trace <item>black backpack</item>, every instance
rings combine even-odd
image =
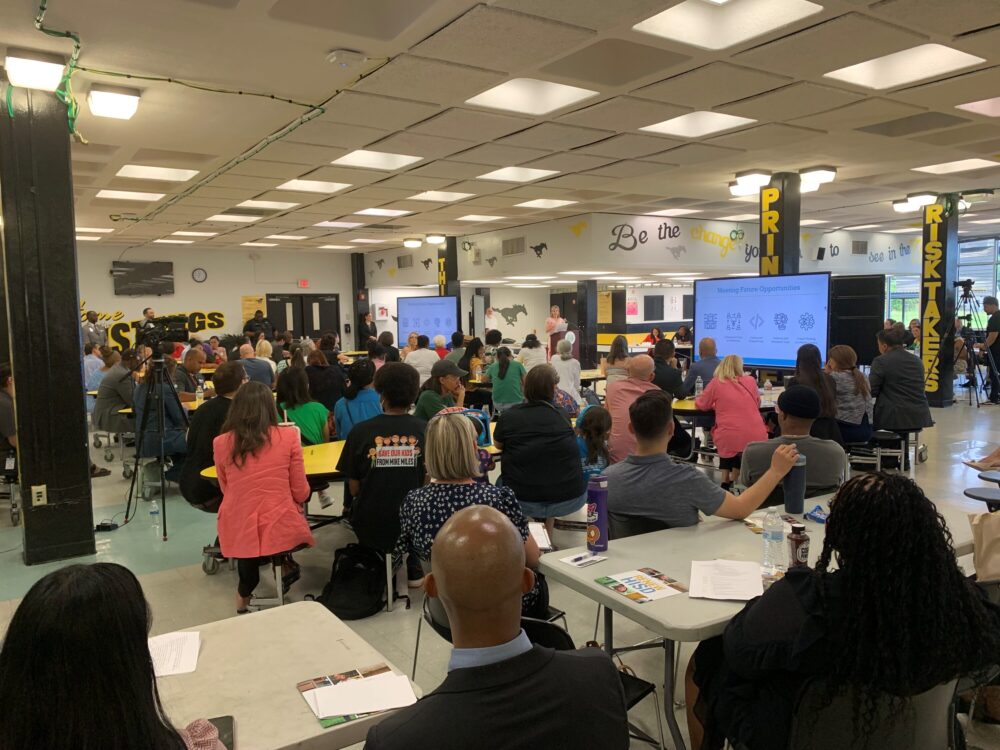
[[[379,551],[354,543],[336,551],[330,579],[317,600],[342,620],[353,620],[366,618],[378,613],[384,605],[386,586],[385,557]],[[407,609],[410,602],[407,597]]]

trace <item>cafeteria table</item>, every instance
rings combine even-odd
[[[157,679],[158,690],[167,715],[176,726],[184,726],[195,719],[231,715],[235,720],[236,747],[260,750],[329,750],[346,747],[364,740],[369,729],[389,716],[392,712],[369,714],[324,730],[298,690],[297,684],[314,678],[384,664],[397,674],[404,673],[320,603],[299,602],[189,628],[200,633],[201,644],[196,671]],[[420,687],[411,682],[415,695],[421,696]]]

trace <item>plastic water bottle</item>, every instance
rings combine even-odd
[[[694,388],[694,394],[696,398],[702,394],[704,388],[704,384],[701,376],[700,375],[696,377]]]
[[[196,388],[195,395],[197,404],[204,400],[204,389],[200,383]]]
[[[772,508],[766,514],[763,525],[763,564],[766,574],[773,576],[782,572],[786,569],[784,530],[784,522],[776,509]]]
[[[160,536],[160,509],[157,501],[154,497],[149,507],[149,514],[151,525],[155,535],[158,539]]]

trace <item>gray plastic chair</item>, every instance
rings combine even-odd
[[[871,750],[952,750],[955,746],[954,721],[954,700],[958,679],[934,687],[926,692],[907,698],[894,717],[890,718],[887,700],[879,706],[873,731],[864,736]],[[814,680],[805,684],[800,692],[790,734],[789,750],[842,750],[854,747],[853,706],[853,693],[849,691],[827,700],[825,683],[821,680]]]

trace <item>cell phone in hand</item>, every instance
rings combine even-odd
[[[236,746],[235,739],[235,718],[231,715],[227,715],[208,719],[208,721],[217,728],[220,742],[224,745],[227,750],[235,750]]]

